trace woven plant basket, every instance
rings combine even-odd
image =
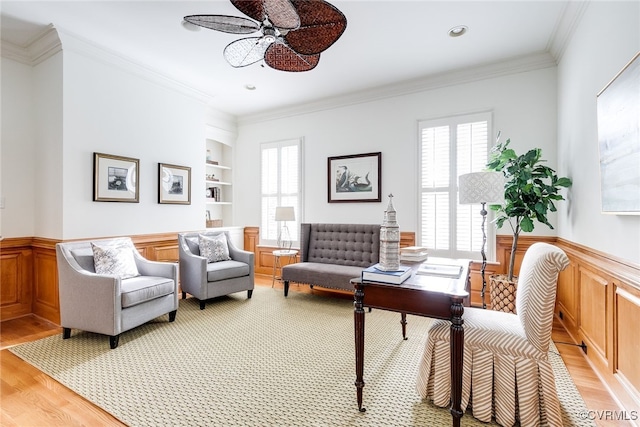
[[[516,305],[517,277],[514,277],[512,281],[508,280],[507,275],[490,275],[490,292],[491,310],[500,311],[516,314]]]

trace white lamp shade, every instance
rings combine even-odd
[[[504,201],[504,177],[502,173],[498,172],[476,172],[459,176],[459,204],[475,204],[479,203],[496,204],[502,204]]]
[[[280,207],[276,207],[275,216],[275,220],[278,221],[294,221],[295,219],[294,207],[290,206],[282,206]]]

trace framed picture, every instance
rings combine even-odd
[[[93,184],[93,201],[121,202],[126,202],[139,203],[139,159],[117,156],[94,152],[93,171],[94,169]]]
[[[158,203],[163,204],[191,204],[191,167],[186,167],[162,163],[158,163],[159,176],[158,197]]]
[[[640,53],[638,53],[613,79],[597,96],[597,116],[602,213],[615,214],[640,215],[640,155],[640,95]]]
[[[354,202],[381,202],[381,152],[343,156],[332,157],[328,157],[328,203]]]

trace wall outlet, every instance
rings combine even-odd
[[[4,196],[0,196],[0,209],[4,209],[5,207],[5,198]]]

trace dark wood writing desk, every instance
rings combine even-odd
[[[470,260],[456,260],[440,258],[429,258],[428,263],[457,264],[463,266],[459,278],[452,278],[433,275],[421,275],[415,274],[421,263],[410,264],[405,262],[403,265],[410,265],[414,270],[410,278],[400,285],[380,283],[371,281],[363,281],[359,278],[352,279],[352,283],[355,287],[354,304],[354,311],[356,374],[356,382],[358,409],[363,413],[366,409],[362,407],[364,355],[365,307],[394,311],[401,313],[403,339],[406,339],[406,314],[451,320],[451,410],[453,426],[460,426],[460,419],[463,414],[461,407],[463,352],[464,333],[463,326],[463,303],[468,302],[469,276]]]

